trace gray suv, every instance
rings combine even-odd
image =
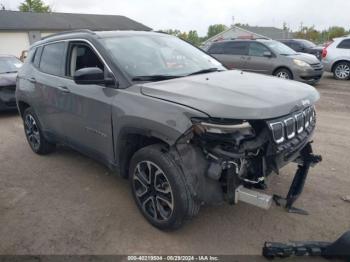
[[[227,67],[231,69],[238,69],[246,71],[271,75],[286,79],[292,79],[310,84],[316,84],[321,78],[323,74],[323,66],[315,56],[310,54],[298,53],[284,44],[280,42],[272,40],[230,40],[213,43],[207,51],[207,52],[215,57]]]
[[[294,202],[301,192],[310,166],[321,160],[313,154],[310,142],[316,123],[315,103],[319,98],[319,94],[313,87],[300,83],[227,69],[202,51],[175,37],[153,32],[93,32],[84,30],[56,35],[37,42],[30,48],[27,60],[18,74],[16,96],[18,108],[23,119],[25,134],[31,148],[35,153],[44,154],[52,152],[57,144],[65,144],[103,163],[121,176],[129,179],[133,196],[138,207],[146,219],[153,225],[161,229],[174,229],[180,227],[184,221],[197,214],[201,205],[208,204],[245,202],[267,210],[274,200],[291,212],[304,212],[293,207]],[[300,164],[286,199],[271,196],[255,189],[265,189],[267,176],[291,162]]]

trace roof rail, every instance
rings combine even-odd
[[[53,37],[62,35],[66,34],[75,33],[87,33],[95,35],[96,34],[95,32],[88,29],[75,29],[77,30],[64,31],[57,33],[46,36],[41,38],[41,40],[45,40],[45,39]]]

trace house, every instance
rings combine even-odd
[[[125,16],[113,15],[78,14],[70,13],[40,13],[28,12],[10,11],[0,10],[0,54],[7,54],[14,55],[18,57],[21,55],[22,51],[28,49],[31,44],[50,34],[77,29],[88,29],[96,31],[127,30],[150,31],[152,29],[144,25]]]
[[[216,35],[205,41],[202,45],[203,49],[207,48],[214,42],[222,40],[239,39],[275,39],[273,40],[282,39],[286,39],[293,38],[293,33],[285,30],[273,27],[246,26],[239,26],[233,25],[228,29]]]

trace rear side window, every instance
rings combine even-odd
[[[32,62],[34,66],[38,68],[40,63],[40,59],[42,50],[42,47],[37,47],[39,48],[36,48],[33,58],[32,57]]]
[[[65,45],[64,41],[59,43],[49,44],[43,47],[40,64],[40,69],[42,72],[58,76],[62,76],[64,71],[63,60],[65,56]]]
[[[343,40],[337,47],[338,48],[346,49],[350,49],[350,39],[345,39],[347,40]]]
[[[225,43],[223,52],[226,54],[235,55],[246,55],[248,54],[248,50],[249,42],[228,42],[226,43]]]
[[[223,54],[223,43],[215,43],[208,49],[208,53],[211,54]]]

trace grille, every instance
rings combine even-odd
[[[290,115],[284,118],[268,122],[270,128],[272,132],[273,139],[278,145],[286,140],[291,139],[300,134],[306,129],[310,127],[315,125],[316,115],[314,106],[307,108],[303,111],[296,113]]]

